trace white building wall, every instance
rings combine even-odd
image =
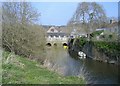
[[[53,36],[55,37],[49,37],[51,36],[47,37],[47,40],[46,41],[52,42],[56,41],[57,42],[65,42],[66,43],[68,39],[66,36],[62,37],[61,36],[57,37]]]

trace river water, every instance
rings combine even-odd
[[[47,54],[46,59],[44,63],[44,66],[48,67],[48,68],[57,72],[65,76],[75,76],[79,77],[79,76],[84,78],[86,80],[87,84],[116,84],[120,83],[119,80],[118,66],[112,64],[102,63],[104,62],[93,61],[93,60],[88,58],[86,59],[74,59],[74,57],[78,56],[76,55],[70,56],[67,50],[66,50],[61,47],[48,47],[46,51],[46,56]]]

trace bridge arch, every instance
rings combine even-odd
[[[52,46],[52,44],[51,43],[47,43],[46,46]]]
[[[57,43],[52,44],[55,46],[57,46]]]
[[[63,43],[63,46],[68,46],[68,44],[67,43]]]

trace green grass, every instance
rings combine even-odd
[[[56,73],[45,68],[35,61],[30,60],[30,59],[15,55],[13,56],[15,57],[11,57],[10,61],[7,63],[5,63],[6,60],[9,54],[9,52],[4,52],[3,55],[3,62],[2,69],[3,67],[2,83],[5,84],[84,84],[85,82],[82,78],[70,76],[64,77],[66,76],[62,76]]]

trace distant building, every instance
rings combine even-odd
[[[109,28],[97,28],[96,31],[102,31],[103,30],[104,31],[108,29]]]
[[[54,28],[56,27],[53,27],[49,28],[50,29],[46,32],[49,33],[57,33],[59,31]]]
[[[84,32],[83,31],[79,32],[75,29],[74,28],[70,35],[72,38],[79,37],[87,37],[87,34]]]
[[[118,34],[118,22],[114,22],[108,25],[108,27],[110,29],[107,29],[111,32]]]
[[[111,23],[105,28],[99,28],[95,30],[98,31],[104,31],[102,32],[98,35],[96,36],[97,40],[100,40],[100,38],[106,38],[104,37],[108,36],[108,38],[112,37],[110,38],[114,37],[112,38],[117,39],[118,35],[119,35],[119,31],[118,22],[115,22],[115,21]],[[105,34],[106,36],[104,36]]]
[[[76,29],[73,29],[73,30],[70,35],[70,37],[75,38],[77,36],[77,32]]]
[[[54,43],[52,42],[57,43],[67,43],[68,37],[68,35],[60,30],[58,30],[54,27],[52,27],[48,29],[46,37],[48,43],[49,42]]]

